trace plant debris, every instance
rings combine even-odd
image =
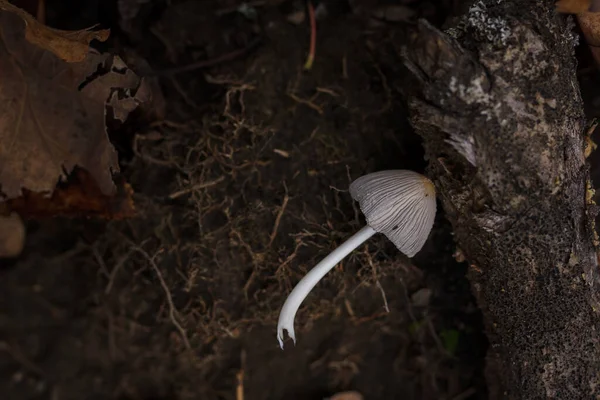
[[[92,28],[76,31],[69,31],[54,29],[46,26],[40,23],[32,16],[28,13],[5,0],[0,0],[0,9],[2,14],[10,13],[19,17],[24,22],[25,28],[24,37],[30,43],[40,48],[48,50],[58,57],[67,62],[80,62],[85,60],[89,52],[89,45],[92,40],[106,41],[109,36],[109,30],[100,30],[96,31]],[[3,24],[9,24],[3,27],[4,34],[20,35],[19,23],[14,19],[3,20]]]
[[[117,153],[108,139],[105,124],[107,108],[118,119],[123,120],[141,102],[147,101],[150,95],[142,80],[130,71],[119,57],[94,51],[86,45],[93,39],[105,40],[109,31],[92,32],[87,30],[71,32],[55,30],[41,25],[27,13],[3,1],[0,5],[0,69],[2,73],[0,84],[0,139],[5,145],[0,148],[0,188],[6,198],[16,198],[22,194],[22,189],[37,193],[51,194],[57,184],[76,166],[86,169],[97,182],[102,194],[109,195],[115,193],[116,188],[112,180],[112,174],[119,171]]]
[[[24,189],[21,197],[6,200],[6,206],[11,210],[29,218],[44,218],[57,216],[74,217],[95,217],[105,219],[119,220],[129,218],[136,215],[133,199],[133,188],[121,178],[118,182],[116,193],[110,196],[102,193],[97,184],[89,172],[80,168],[76,168],[69,178],[67,182],[59,183],[50,196]]]
[[[21,252],[24,246],[25,240],[25,228],[23,222],[17,213],[11,213],[8,215],[0,215],[0,258],[10,258],[17,257]]]

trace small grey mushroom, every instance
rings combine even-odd
[[[350,185],[350,195],[358,202],[368,224],[376,231],[383,234],[403,253],[410,257],[416,255],[424,245],[433,226],[436,212],[435,187],[431,181],[423,175],[407,170],[387,170],[373,173],[360,177]]]
[[[350,185],[350,193],[354,200],[358,201],[361,209],[367,220],[367,225],[342,244],[315,266],[296,286],[286,300],[280,313],[277,329],[277,337],[281,348],[283,349],[283,332],[286,331],[295,344],[294,319],[299,306],[318,282],[342,259],[376,233],[382,233],[403,253],[411,258],[422,249],[433,226],[436,212],[435,188],[432,182],[423,175],[407,170],[388,170],[373,173],[360,177]]]

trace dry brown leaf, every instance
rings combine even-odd
[[[133,217],[136,213],[132,197],[133,193],[131,186],[123,181],[118,182],[117,193],[112,196],[106,196],[100,190],[94,179],[87,171],[77,168],[67,182],[59,184],[50,197],[25,190],[21,197],[9,200],[5,204],[6,208],[28,218],[41,218],[58,216],[75,217],[93,217],[116,220]]]
[[[575,14],[583,35],[589,47],[597,66],[600,66],[600,0],[560,0],[555,3],[557,12],[568,14]]]
[[[592,47],[598,47],[600,44],[600,13],[596,13],[586,12],[577,16],[580,27],[585,37],[587,44]]]
[[[103,194],[110,195],[116,191],[111,174],[119,170],[116,151],[109,142],[105,128],[105,113],[108,106],[117,118],[123,119],[140,102],[147,100],[139,95],[149,96],[144,83],[117,57],[98,53],[88,48],[84,61],[67,63],[53,53],[29,42],[25,37],[25,24],[20,16],[12,12],[0,11],[0,154],[0,190],[7,199],[20,197],[23,188],[31,192],[50,194],[57,183],[77,166],[86,169],[94,178]]]
[[[572,14],[577,14],[587,12],[590,10],[591,4],[591,0],[560,0],[556,2],[556,10],[561,13]]]
[[[25,228],[21,219],[17,213],[11,213],[8,215],[0,215],[0,258],[8,258],[17,257],[22,251],[25,241]]]
[[[583,35],[589,47],[597,66],[600,66],[600,0],[560,0],[556,2],[556,10],[561,13],[572,14],[576,14],[579,25]]]
[[[94,31],[92,27],[84,30],[74,31],[67,31],[50,28],[40,23],[32,16],[28,13],[5,0],[0,0],[0,10],[4,13],[9,12],[21,18],[25,24],[25,38],[31,43],[49,51],[67,62],[79,62],[85,59],[89,50],[89,43],[93,40],[106,41],[110,35],[110,30],[102,30]]]

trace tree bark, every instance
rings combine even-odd
[[[418,88],[408,99],[411,121],[417,133],[422,136],[429,165],[428,173],[435,183],[440,201],[453,227],[457,244],[470,264],[468,279],[483,315],[490,344],[485,372],[491,399],[592,399],[600,397],[600,277],[596,250],[598,243],[594,223],[596,213],[586,160],[590,147],[576,73],[574,47],[577,40],[570,17],[556,14],[552,0],[485,0],[474,3],[463,17],[443,33],[421,20],[402,56],[418,84]]]

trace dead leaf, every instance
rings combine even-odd
[[[29,42],[25,37],[25,24],[22,17],[13,12],[0,11],[0,100],[0,188],[7,199],[20,197],[23,188],[31,192],[51,194],[58,182],[77,166],[87,170],[94,178],[103,194],[110,195],[116,191],[111,175],[119,170],[116,150],[109,142],[105,128],[105,114],[107,107],[121,120],[138,104],[147,98],[138,98],[138,93],[148,96],[144,82],[128,69],[119,57],[100,53],[86,48],[86,55],[82,62],[67,63],[53,53]],[[0,0],[2,7],[6,10],[6,1]],[[82,34],[74,32],[74,37]]]
[[[577,14],[577,19],[581,30],[586,42],[589,47],[597,66],[600,66],[600,13],[596,12],[586,12]]]
[[[141,101],[139,105],[142,116],[140,117],[152,121],[165,119],[166,109],[166,102],[157,76],[152,76],[154,71],[148,62],[144,58],[137,54],[134,49],[127,49],[124,60],[128,67],[138,75],[144,76],[144,85],[140,88],[136,94],[136,98],[141,99],[148,99],[145,101]],[[147,90],[147,94],[143,93]]]
[[[40,23],[32,16],[23,10],[13,5],[5,0],[0,0],[0,10],[12,13],[20,17],[25,22],[25,37],[29,42],[53,53],[67,62],[79,62],[84,60],[88,53],[90,42],[95,39],[104,42],[109,38],[110,30],[102,30],[94,31],[92,27],[84,30],[74,31],[67,31],[50,28]]]
[[[555,3],[557,11],[561,13],[575,14],[583,35],[589,47],[597,66],[600,66],[600,0],[560,0]]]
[[[555,3],[556,9],[558,12],[568,14],[577,14],[587,12],[590,10],[591,0],[560,0]]]
[[[104,74],[91,81],[84,90],[87,96],[95,98],[104,98],[107,105],[111,107],[113,112],[113,117],[124,123],[129,113],[137,108],[139,104],[149,102],[153,96],[148,85],[144,82],[140,85],[140,80],[136,74],[128,68],[126,64],[118,57],[114,57],[110,66],[112,73]],[[120,90],[106,90],[110,88],[120,88]],[[135,95],[132,93],[135,89]]]
[[[25,228],[21,219],[17,213],[11,213],[8,215],[0,215],[0,258],[10,258],[17,257],[22,252],[25,241]]]
[[[117,193],[112,196],[103,195],[94,179],[87,171],[77,168],[67,182],[59,184],[50,197],[25,190],[21,197],[9,200],[4,204],[8,209],[17,213],[26,218],[42,218],[58,216],[75,217],[94,217],[115,220],[129,218],[135,216],[136,212],[132,197],[133,193],[131,186],[123,181],[119,182]]]

